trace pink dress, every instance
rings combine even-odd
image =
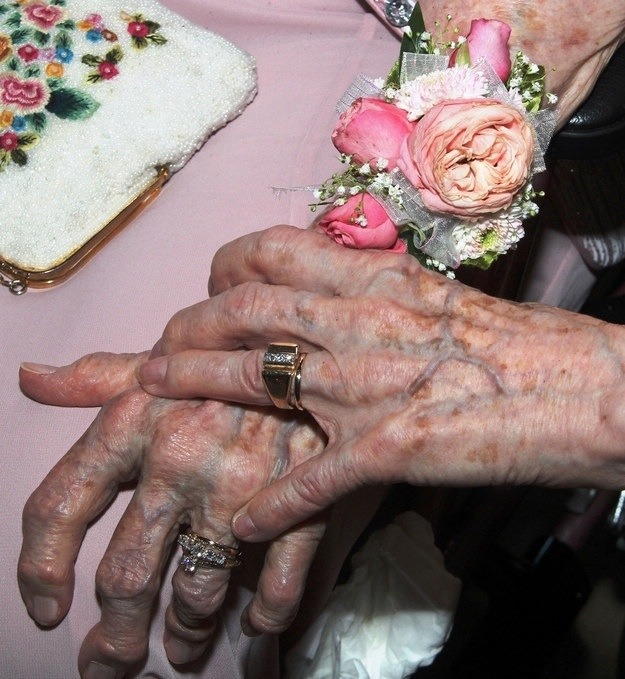
[[[210,260],[218,247],[233,238],[281,222],[305,226],[310,220],[307,192],[289,191],[277,194],[273,187],[296,187],[318,183],[337,168],[329,134],[335,120],[334,105],[357,73],[383,75],[397,55],[398,37],[371,11],[356,0],[236,0],[165,0],[172,9],[226,37],[257,58],[260,94],[242,116],[217,133],[180,173],[171,180],[158,200],[109,244],[80,272],[60,287],[15,297],[0,289],[2,343],[0,419],[2,442],[2,523],[0,555],[0,676],[18,679],[67,679],[77,675],[76,661],[81,641],[100,615],[94,589],[94,572],[130,495],[126,491],[88,532],[76,565],[76,589],[72,608],[66,619],[53,630],[38,630],[22,606],[15,575],[21,535],[20,516],[25,501],[55,462],[85,430],[96,414],[95,410],[50,408],[30,401],[20,393],[17,382],[18,364],[24,360],[63,365],[91,351],[139,351],[151,346],[174,311],[205,297]],[[241,634],[238,619],[251,591],[242,584],[232,588],[229,605],[224,609],[213,654],[195,671],[183,675],[220,678],[277,676],[277,641],[271,638],[248,639]],[[370,516],[353,501],[348,511],[340,513],[324,546],[326,556],[309,599],[321,606],[348,549]],[[167,678],[182,676],[169,664],[162,649],[163,613],[171,591],[166,583],[153,627],[149,658],[138,677]]]

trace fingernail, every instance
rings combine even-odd
[[[137,376],[140,383],[145,386],[156,385],[161,383],[165,377],[167,369],[167,362],[168,360],[166,356],[162,356],[148,361],[139,366]]]
[[[60,609],[56,600],[50,597],[35,596],[32,603],[33,607],[33,614],[36,621],[42,625],[48,626],[56,623],[59,617]]]
[[[119,676],[114,668],[100,663],[96,661],[91,661],[88,666],[83,676],[83,679],[115,679]]]
[[[178,639],[172,638],[164,642],[164,644],[167,656],[171,663],[176,664],[185,664],[189,662],[198,655],[198,648],[191,645]]]
[[[150,353],[150,354],[149,358],[152,359],[156,358],[162,355],[163,355],[162,347],[163,341],[161,337],[154,345]]]
[[[250,516],[246,514],[240,514],[233,519],[232,526],[234,534],[240,539],[244,539],[248,538],[257,532],[257,530]]]
[[[28,362],[24,362],[19,366],[22,370],[33,373],[43,375],[47,374],[51,374],[57,371],[58,367],[43,364]]]

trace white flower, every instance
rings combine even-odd
[[[487,253],[504,254],[523,237],[524,233],[521,219],[506,215],[496,218],[485,220],[481,222],[463,224],[455,227],[452,232],[452,238],[455,244],[461,261],[468,259],[478,259]]]
[[[475,69],[464,67],[454,67],[426,74],[403,84],[396,95],[395,102],[398,108],[407,111],[409,120],[414,121],[421,117],[430,109],[444,100],[481,97],[487,94],[487,84],[482,74]]]
[[[371,173],[371,168],[369,163],[365,163],[358,170],[361,175],[370,175]]]

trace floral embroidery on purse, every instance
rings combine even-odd
[[[62,119],[75,121],[90,118],[101,105],[88,91],[68,85],[65,78],[66,67],[76,59],[74,33],[79,30],[89,43],[119,43],[117,34],[106,27],[101,15],[93,13],[78,22],[66,15],[65,0],[33,1],[18,0],[11,2],[0,0],[0,173],[12,163],[22,167],[28,163],[27,151],[38,145],[52,115]],[[119,73],[118,65],[124,55],[120,44],[116,44],[102,55],[85,53],[79,61],[92,69],[86,74],[85,84],[93,84],[116,77]],[[132,46],[142,50],[151,45],[164,45],[168,40],[158,32],[160,25],[137,14],[122,12],[121,17],[127,24],[127,30]]]

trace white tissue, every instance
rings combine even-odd
[[[286,659],[287,675],[290,679],[400,679],[415,671],[419,667],[431,664],[450,634],[461,582],[446,571],[441,553],[434,544],[430,525],[413,511],[399,516],[386,528],[373,534],[366,544],[352,559],[353,573],[346,583],[336,588],[326,608],[306,634],[290,652]]]

